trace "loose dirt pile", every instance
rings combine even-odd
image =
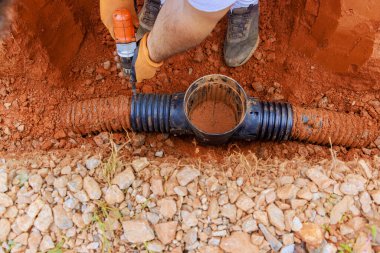
[[[237,124],[236,117],[235,113],[231,107],[222,102],[218,101],[205,101],[196,106],[190,113],[190,119],[195,126],[199,129],[207,133],[224,133],[229,131],[233,129]]]

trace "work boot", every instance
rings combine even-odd
[[[224,57],[226,65],[233,67],[241,66],[250,59],[254,52],[257,48],[259,43],[259,5],[258,4],[254,5],[250,5],[249,7],[239,8],[234,9],[228,13],[228,25],[226,37],[224,45]]]
[[[139,16],[139,27],[136,34],[136,39],[139,40],[144,36],[144,34],[151,31],[158,15],[159,11],[161,7],[161,1],[159,0],[145,0],[142,8],[138,16]]]

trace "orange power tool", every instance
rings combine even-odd
[[[117,53],[120,58],[121,62],[121,66],[125,74],[130,77],[130,81],[132,85],[132,91],[135,96],[136,91],[135,82],[131,75],[132,66],[132,62],[135,50],[137,46],[136,42],[135,33],[135,29],[133,23],[131,14],[128,9],[118,9],[114,11],[113,16],[114,37],[116,42],[116,49]]]

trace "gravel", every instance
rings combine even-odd
[[[278,161],[272,165],[276,170],[249,177],[245,174],[246,170],[235,170],[239,164],[228,165],[224,170],[220,170],[221,163],[211,161],[195,166],[191,162],[166,155],[161,159],[154,158],[156,152],[168,139],[155,143],[152,148],[144,151],[147,156],[122,157],[122,165],[111,171],[109,180],[105,180],[103,167],[99,158],[107,155],[84,152],[73,157],[60,157],[54,154],[44,154],[36,161],[33,157],[21,162],[0,159],[0,230],[1,252],[8,248],[11,242],[15,243],[12,252],[45,252],[63,242],[62,248],[70,252],[98,252],[109,241],[116,252],[143,252],[149,250],[153,252],[230,252],[293,252],[298,249],[328,253],[336,252],[342,237],[346,238],[355,252],[365,252],[371,246],[366,243],[370,237],[371,217],[379,212],[380,198],[378,163],[365,159],[344,163],[340,161],[309,162],[293,160],[291,166],[299,166],[297,171],[285,169],[289,161]],[[150,140],[141,135],[136,135],[130,149],[144,149]],[[334,233],[330,233],[326,224],[334,225]],[[320,224],[324,224],[325,231]]]

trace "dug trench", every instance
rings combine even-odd
[[[168,59],[154,78],[138,85],[138,92],[170,93],[183,92],[198,77],[211,73],[220,73],[232,77],[242,85],[249,95],[270,101],[288,101],[294,105],[310,108],[318,108],[360,116],[378,121],[380,110],[379,57],[378,40],[379,16],[367,10],[376,10],[378,3],[370,3],[365,10],[360,6],[354,6],[361,19],[355,19],[355,25],[350,21],[350,17],[338,15],[330,9],[346,13],[348,1],[335,1],[330,7],[319,1],[294,0],[286,2],[261,1],[260,34],[262,41],[253,58],[242,67],[230,68],[224,65],[222,52],[227,20],[222,20],[207,39],[196,48]],[[131,91],[128,81],[120,75],[120,67],[114,53],[114,42],[100,21],[97,1],[36,1],[15,1],[14,20],[7,35],[3,39],[0,52],[4,63],[0,68],[1,76],[0,96],[3,102],[0,106],[1,141],[0,150],[7,153],[37,150],[68,149],[84,146],[94,147],[96,135],[82,135],[60,130],[57,123],[62,121],[61,108],[88,99],[116,97],[120,95],[129,96]],[[331,156],[329,147],[293,142],[278,143],[268,142],[255,143],[235,142],[219,147],[204,147],[197,144],[192,137],[171,137],[171,144],[164,147],[166,153],[196,156],[211,153],[220,158],[233,151],[254,152],[259,158],[280,157],[291,158],[297,156],[320,159]],[[333,147],[341,158],[366,157],[379,154],[378,141],[368,147],[349,149],[337,146]],[[120,143],[127,141],[127,135],[123,132],[113,134]],[[56,9],[61,10],[61,15],[51,17],[50,12]],[[155,142],[161,135],[148,134],[148,138]],[[327,17],[333,22],[327,25],[321,21]],[[103,117],[111,117],[110,111],[104,110]],[[362,32],[357,33],[357,27],[363,27]],[[353,27],[343,26],[344,21]],[[305,41],[302,48],[299,41]],[[345,38],[349,38],[344,45]],[[332,52],[336,52],[332,59]]]

